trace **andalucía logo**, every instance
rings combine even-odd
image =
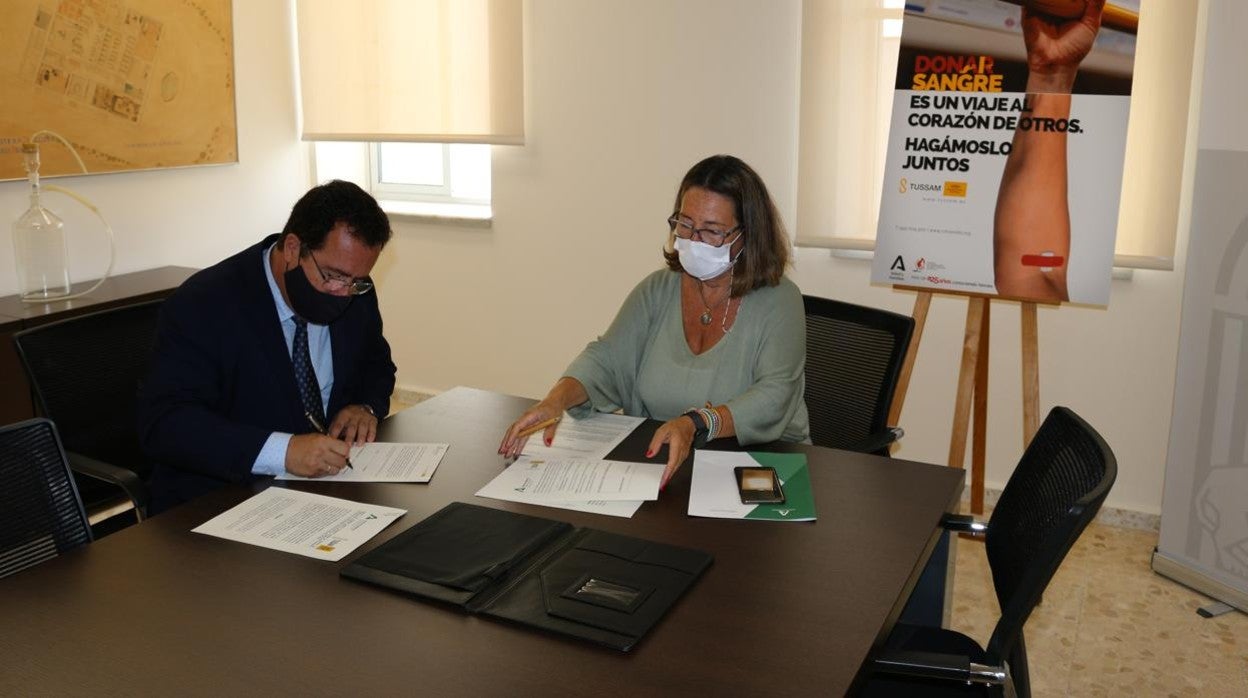
[[[898,255],[895,259],[890,268],[890,270],[897,270],[906,271],[906,269],[902,255]]]

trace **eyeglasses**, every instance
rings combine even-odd
[[[320,267],[312,251],[304,246],[312,260],[317,271],[320,275],[327,290],[334,291],[348,290],[348,294],[354,296],[366,294],[374,288],[374,283],[369,277],[355,278],[332,272],[327,272]]]
[[[678,215],[673,215],[667,221],[677,236],[683,239],[691,239],[696,233],[698,240],[713,247],[721,247],[729,236],[741,229],[741,225],[722,231],[709,228],[695,228],[691,220]]]

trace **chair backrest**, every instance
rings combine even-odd
[[[896,313],[818,297],[803,296],[806,318],[807,346],[805,398],[810,418],[810,433],[814,445],[837,448],[847,447],[885,429],[894,391],[914,329],[914,318]]]
[[[1012,673],[1026,677],[1025,654],[1021,651],[1023,626],[1064,557],[1099,510],[1118,474],[1115,457],[1101,436],[1081,418],[1068,408],[1054,407],[1036,433],[1006,485],[988,523],[985,546],[1002,615],[986,648],[992,662],[1009,659]]]
[[[146,377],[152,354],[159,312],[163,299],[98,312],[28,329],[14,335],[14,341],[44,415],[55,421],[67,450],[133,471],[146,479],[151,468],[139,445],[136,422],[137,386]]]
[[[54,425],[50,420],[40,418],[0,427],[0,579],[35,565],[92,540],[91,531]]]

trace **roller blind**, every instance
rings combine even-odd
[[[804,0],[802,16],[801,81],[798,174],[797,244],[801,246],[872,250],[874,244],[900,34],[901,3],[891,0]],[[1143,0],[1136,53],[1122,195],[1115,250],[1115,266],[1172,270],[1187,138],[1197,31],[1198,3],[1167,0]]]
[[[522,0],[297,0],[296,11],[303,139],[325,141],[422,141],[501,144],[524,143]]]

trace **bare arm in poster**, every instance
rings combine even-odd
[[[997,293],[1008,297],[1062,301],[1068,300],[1067,280],[1070,246],[1070,219],[1067,194],[1067,132],[1054,126],[1070,118],[1071,92],[1080,63],[1091,50],[1101,22],[1105,0],[1088,0],[1082,17],[1065,21],[1026,8],[1022,9],[1022,25],[1028,58],[1027,99],[1032,111],[1021,115],[1002,177],[994,220],[994,271]],[[1052,264],[1045,264],[1041,258],[1052,258]]]

